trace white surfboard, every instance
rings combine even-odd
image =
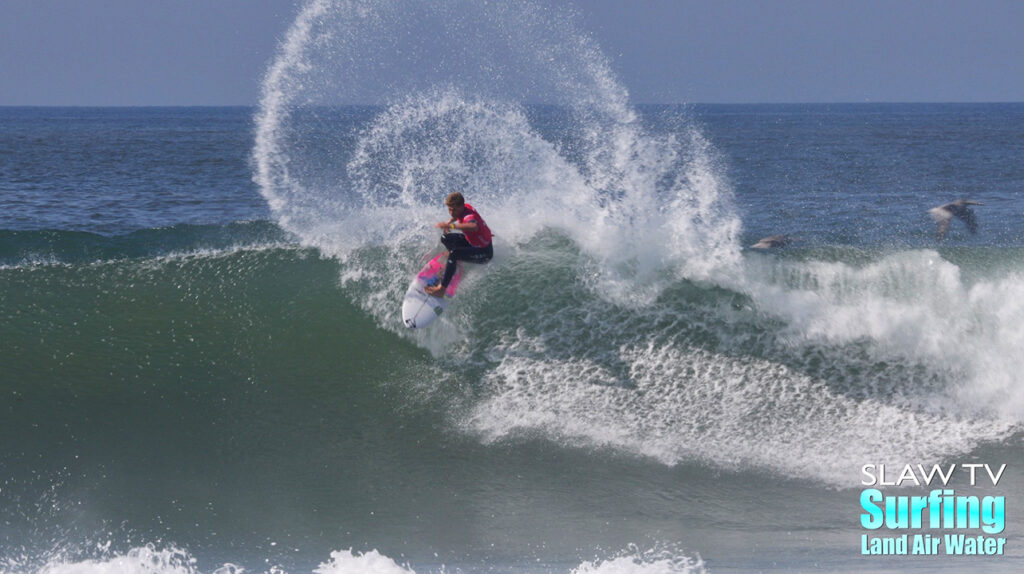
[[[439,284],[443,277],[448,255],[447,250],[431,259],[413,278],[404,297],[402,307],[402,319],[407,328],[417,329],[426,327],[439,317],[447,307],[450,301],[455,295],[462,276],[461,263],[443,295],[439,297],[428,295],[424,290],[426,286]]]

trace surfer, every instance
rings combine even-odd
[[[955,217],[963,221],[972,235],[977,233],[978,225],[974,212],[968,205],[984,205],[983,203],[971,200],[963,199],[959,199],[952,202],[930,209],[929,213],[934,221],[938,224],[937,235],[937,240],[942,240],[948,231],[952,218]]]
[[[443,279],[440,284],[426,287],[425,292],[432,296],[441,296],[451,281],[457,267],[457,261],[468,261],[476,263],[484,263],[493,258],[492,233],[482,218],[471,205],[467,204],[461,192],[453,192],[447,196],[445,203],[451,216],[450,220],[436,223],[436,227],[443,230],[442,243],[449,251]],[[462,233],[449,233],[456,230]]]

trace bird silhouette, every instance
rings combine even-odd
[[[932,208],[928,212],[937,224],[937,239],[942,240],[948,231],[953,216],[964,222],[968,230],[972,234],[976,234],[978,229],[978,224],[974,211],[968,206],[973,205],[984,205],[983,203],[966,199],[959,199],[952,202]]]

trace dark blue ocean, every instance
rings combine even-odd
[[[4,574],[396,573],[1017,572],[1024,568],[1024,386],[1024,104],[635,105],[585,33],[567,48],[550,38],[549,19],[502,10],[471,17],[496,26],[464,36],[470,46],[518,46],[441,64],[403,86],[377,86],[382,101],[364,106],[336,103],[402,48],[372,43],[352,13],[313,1],[300,15],[268,70],[259,106],[232,108],[0,108],[0,571]],[[494,261],[468,269],[458,295],[438,322],[421,332],[404,329],[399,314],[402,294],[425,254],[439,249],[433,223],[446,218],[443,197],[461,189],[496,233]],[[868,529],[861,496],[884,463],[887,496],[927,496],[935,487],[1005,502],[1005,522],[989,531],[973,523],[912,527]],[[1003,554],[977,555],[864,554],[864,537],[904,536],[1005,538]],[[977,234],[955,219],[942,240],[927,210],[959,198],[976,200]],[[405,30],[408,16],[380,7],[373,28]],[[917,466],[955,468],[948,485],[925,484]],[[503,83],[522,68],[535,72],[530,88]],[[751,249],[761,237],[790,236],[783,248]]]

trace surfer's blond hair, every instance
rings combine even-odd
[[[450,207],[463,206],[465,205],[465,200],[463,196],[460,192],[453,192],[446,197],[445,204]]]

